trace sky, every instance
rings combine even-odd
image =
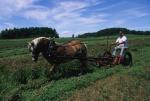
[[[0,31],[6,29],[28,27],[46,27],[55,28],[61,37],[70,37],[73,33],[76,37],[78,34],[82,34],[88,32],[95,32],[105,28],[117,27],[121,27],[136,30],[150,30],[150,0],[0,0]]]

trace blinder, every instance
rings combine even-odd
[[[47,54],[50,56],[54,56],[56,49],[56,44],[54,40],[50,40],[47,51]]]

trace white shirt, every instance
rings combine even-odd
[[[121,43],[123,44],[118,45],[120,46],[118,47],[127,47],[127,37],[125,36],[121,36],[123,37],[118,37],[116,41],[116,42]],[[121,42],[126,42],[124,43]]]

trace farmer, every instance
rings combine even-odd
[[[127,43],[127,38],[122,31],[119,32],[119,36],[116,41],[116,42],[112,43],[112,44],[117,46],[115,47],[113,52],[112,55],[115,56],[116,54],[116,52],[119,48],[121,50],[120,53],[119,57],[116,57],[114,60],[113,64],[116,64],[118,62],[119,64],[122,58],[123,60],[123,55],[124,49],[128,48]]]

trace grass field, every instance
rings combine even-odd
[[[0,40],[0,100],[5,101],[9,100],[14,101],[20,100],[23,101],[59,101],[63,100],[74,101],[150,101],[150,41],[150,36],[141,36],[129,35],[128,37],[130,50],[133,56],[133,64],[135,64],[131,67],[123,67],[122,65],[118,65],[111,68],[104,67],[102,68],[97,68],[90,65],[88,66],[91,71],[84,75],[76,76],[76,74],[79,69],[80,64],[76,60],[69,63],[62,64],[59,69],[59,70],[54,76],[55,79],[50,82],[48,81],[47,72],[51,65],[47,63],[47,61],[40,55],[39,62],[35,63],[31,61],[31,56],[27,48],[27,43],[33,39],[22,39],[4,40]],[[104,51],[106,42],[106,37],[99,37],[97,38],[80,38],[78,39],[86,43],[88,48],[88,56],[96,56]],[[67,38],[56,39],[58,43],[66,42],[73,39]],[[109,36],[109,44],[116,39],[116,36]],[[32,79],[32,69],[36,70],[36,79]]]

